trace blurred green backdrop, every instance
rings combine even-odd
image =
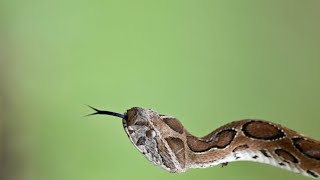
[[[217,167],[205,169],[190,170],[182,174],[170,174],[152,165],[132,145],[125,134],[120,120],[113,117],[82,117],[92,111],[84,105],[88,104],[99,108],[122,112],[133,106],[147,107],[179,118],[190,132],[200,136],[207,134],[219,126],[231,121],[244,118],[257,118],[271,120],[301,132],[319,140],[320,98],[320,0],[301,1],[297,0],[247,1],[171,0],[154,1],[142,0],[133,1],[63,0],[31,0],[27,1],[1,0],[0,12],[1,16],[1,90],[1,179],[10,180],[66,180],[145,179],[205,180],[219,179],[241,179],[250,180],[285,179],[296,180],[309,178],[266,165],[247,162],[237,162],[229,164],[226,168]]]

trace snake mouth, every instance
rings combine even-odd
[[[88,105],[88,107],[89,107],[94,110],[95,110],[95,112],[87,115],[87,116],[96,115],[109,115],[119,117],[125,120],[129,119],[128,118],[127,113],[125,113],[123,114],[111,111],[104,110],[100,110]]]

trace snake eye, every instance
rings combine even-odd
[[[153,130],[150,130],[146,131],[146,136],[149,138],[154,138],[156,136],[156,132]]]

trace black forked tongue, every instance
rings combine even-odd
[[[97,112],[95,112],[86,116],[97,115],[109,115],[119,117],[123,119],[127,119],[125,115],[123,114],[118,113],[116,112],[101,110],[99,110],[88,105],[86,105]]]

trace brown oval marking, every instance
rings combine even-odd
[[[207,142],[201,139],[197,138],[193,136],[187,136],[187,144],[190,149],[191,150],[195,152],[204,152],[209,150],[213,148],[216,148],[221,149],[227,147],[233,140],[236,135],[236,130],[232,129],[226,129],[228,130],[223,130],[217,133],[210,138],[210,141]]]
[[[236,134],[236,130],[232,129],[226,129],[228,130],[223,130],[216,134],[212,139],[209,143],[211,144],[211,147],[215,147],[220,148],[218,149],[224,148],[230,144],[233,140]]]
[[[295,147],[302,153],[308,157],[313,159],[320,160],[320,143],[315,142],[311,140],[306,139],[299,137],[297,138],[293,138],[292,140]]]
[[[178,138],[177,138],[170,137],[165,139],[172,150],[172,151],[175,155],[176,156],[178,161],[179,161],[182,168],[186,167],[185,166],[185,151],[184,144],[182,140]]]
[[[251,121],[246,123],[245,123],[242,128],[243,133],[247,136],[251,138],[259,139],[264,140],[276,140],[284,137],[286,135],[279,128],[274,125],[267,122],[261,121]]]
[[[177,132],[181,134],[183,133],[183,126],[180,122],[180,121],[174,118],[164,118],[163,121],[172,129]]]
[[[210,144],[196,137],[192,136],[187,136],[187,144],[190,150],[194,152],[202,152],[210,150],[211,148]]]
[[[318,176],[320,175],[318,175],[314,172],[310,170],[305,171],[310,175],[316,178],[320,177]]]
[[[282,158],[287,161],[289,161],[293,163],[297,163],[299,162],[297,158],[293,155],[287,151],[282,149],[277,149],[276,148],[275,153]]]
[[[237,147],[233,149],[233,152],[241,151],[249,148],[250,147],[246,144],[242,144],[244,145],[237,146]]]

